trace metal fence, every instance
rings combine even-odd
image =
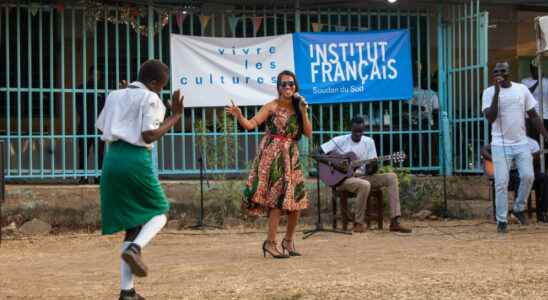
[[[344,10],[262,9],[241,7],[230,11],[202,11],[178,8],[147,6],[139,11],[117,6],[95,7],[39,5],[39,4],[0,5],[0,54],[4,63],[0,70],[0,138],[7,142],[7,178],[75,178],[99,175],[102,144],[93,123],[109,91],[116,89],[120,80],[135,80],[139,65],[146,59],[157,58],[169,64],[169,37],[170,33],[223,37],[269,36],[297,31],[358,31],[408,28],[411,36],[415,89],[417,97],[424,100],[422,105],[405,100],[323,105],[312,105],[313,139],[302,143],[306,152],[334,136],[348,132],[350,119],[357,114],[363,115],[367,121],[366,134],[375,138],[379,155],[405,151],[409,159],[400,165],[416,172],[440,173],[440,120],[433,95],[438,95],[438,79],[446,70],[438,72],[439,58],[448,59],[452,55],[439,52],[440,45],[451,47],[443,37],[457,29],[447,29],[440,34],[441,10],[380,10],[352,9]],[[209,171],[216,174],[240,173],[245,171],[257,148],[262,128],[247,132],[238,127],[236,121],[226,117],[223,108],[186,108],[181,122],[158,143],[159,175],[194,175],[199,173],[196,158],[201,155],[207,156]],[[465,117],[442,95],[453,95],[449,101],[459,103],[455,83],[451,81],[450,92],[439,91],[440,112],[450,107],[454,133],[462,125],[477,121],[474,115]],[[451,79],[472,68],[473,61],[465,60],[458,67],[450,69]],[[480,143],[481,137],[475,140],[454,134],[453,143]],[[242,110],[249,118],[257,111],[258,107],[247,107]],[[135,24],[123,23],[131,15],[135,16]],[[164,99],[169,98],[169,90],[161,92]]]
[[[447,65],[447,104],[448,117],[451,122],[450,132],[452,139],[453,151],[449,155],[452,159],[452,167],[455,172],[462,173],[477,172],[480,167],[479,162],[479,155],[481,147],[489,142],[489,127],[481,113],[481,97],[483,89],[488,86],[487,53],[488,13],[480,11],[479,1],[467,5],[451,7],[446,13],[450,22],[446,23],[444,27],[446,56],[445,61]]]

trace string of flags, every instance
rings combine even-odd
[[[95,0],[84,0],[79,3],[84,6],[86,27],[90,30],[94,30],[97,21],[107,21],[113,23],[123,24],[131,26],[137,32],[144,36],[149,34],[147,24],[141,24],[141,20],[147,16],[148,12],[147,7],[131,6],[122,6],[116,9],[106,5],[101,1]],[[157,34],[168,24],[171,17],[174,20],[178,27],[182,27],[190,12],[196,16],[196,11],[185,7],[177,9],[173,15],[174,7],[153,7],[158,16],[152,28],[152,34]],[[269,17],[253,16],[242,16],[230,15],[227,19],[231,35],[235,35],[239,23],[246,24],[251,23],[256,36],[264,24],[264,19]],[[367,31],[369,28],[359,27],[351,27],[339,25],[331,25],[318,22],[310,22],[312,32],[322,32],[326,27],[328,31],[344,32],[349,30],[354,31]],[[206,31],[214,14],[197,14],[203,34]],[[35,16],[44,6],[37,3],[31,2],[28,7],[30,14]],[[66,7],[64,1],[58,1],[53,4],[52,8],[59,13],[63,13]],[[10,8],[6,7],[8,13]]]
[[[245,22],[246,18],[247,19],[251,20],[252,23],[254,28],[254,35],[256,35],[262,26],[264,17],[252,17],[242,16],[240,17],[232,15],[228,17],[229,28],[232,34],[235,34],[238,23],[241,21]]]
[[[32,16],[36,16],[41,7],[39,3],[32,3],[32,1],[28,7],[28,9],[29,11]],[[54,4],[53,7],[57,12],[61,13],[65,11],[65,6],[64,2],[58,2]],[[6,6],[5,8],[8,14],[11,8],[10,6]]]
[[[330,31],[342,32],[347,31],[367,31],[370,29],[366,27],[351,27],[339,25],[333,25],[325,24],[317,22],[311,22],[311,24],[313,32],[321,32],[325,26],[326,27],[327,27],[329,32]]]

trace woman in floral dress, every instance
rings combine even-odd
[[[301,256],[295,250],[293,239],[300,211],[308,207],[308,199],[303,180],[303,171],[299,155],[298,142],[303,134],[310,138],[312,134],[312,126],[307,115],[307,105],[303,98],[294,94],[299,91],[295,74],[289,71],[282,71],[277,78],[278,98],[266,103],[253,118],[249,120],[244,117],[240,109],[234,103],[225,110],[230,114],[235,117],[244,129],[251,130],[266,122],[266,131],[261,141],[247,181],[244,193],[243,207],[248,213],[253,215],[268,214],[268,234],[267,239],[263,244],[263,255],[269,254],[275,258],[287,258],[291,256]],[[286,234],[281,244],[283,253],[277,249],[276,234],[281,214],[288,214],[288,221]]]

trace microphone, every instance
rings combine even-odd
[[[505,79],[501,76],[495,76],[495,81],[499,84],[503,82],[504,80]]]

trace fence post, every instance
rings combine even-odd
[[[154,26],[154,11],[153,7],[152,2],[149,2],[147,6],[147,52],[148,52],[147,59],[155,59],[154,50],[154,37],[155,33]],[[152,160],[154,167],[154,171],[157,176],[159,176],[158,149],[158,141],[152,143]],[[161,99],[161,94],[160,97]]]
[[[452,175],[453,168],[452,167],[452,142],[451,138],[448,114],[447,110],[449,106],[448,104],[447,77],[447,69],[445,47],[444,47],[448,37],[445,35],[443,18],[442,5],[438,5],[438,23],[437,36],[438,50],[437,57],[439,66],[438,79],[439,87],[440,115],[440,145],[443,145],[439,149],[439,153],[441,164],[440,174],[448,175]]]
[[[2,238],[2,234],[3,214],[2,207],[3,209],[3,204],[5,200],[5,175],[4,170],[5,166],[4,161],[5,163],[5,147],[6,143],[2,140],[0,140],[0,246],[1,244]]]
[[[295,25],[294,32],[300,32],[301,30],[301,21],[300,19],[301,15],[300,10],[300,1],[298,0],[296,1],[295,2],[295,9],[294,16],[295,20],[294,25]],[[312,141],[312,137],[310,140],[306,137],[304,135],[299,143],[299,149],[301,150],[300,155],[304,155],[309,153],[310,142]],[[309,158],[303,158],[303,162],[304,162],[307,167],[308,163],[307,159]]]

